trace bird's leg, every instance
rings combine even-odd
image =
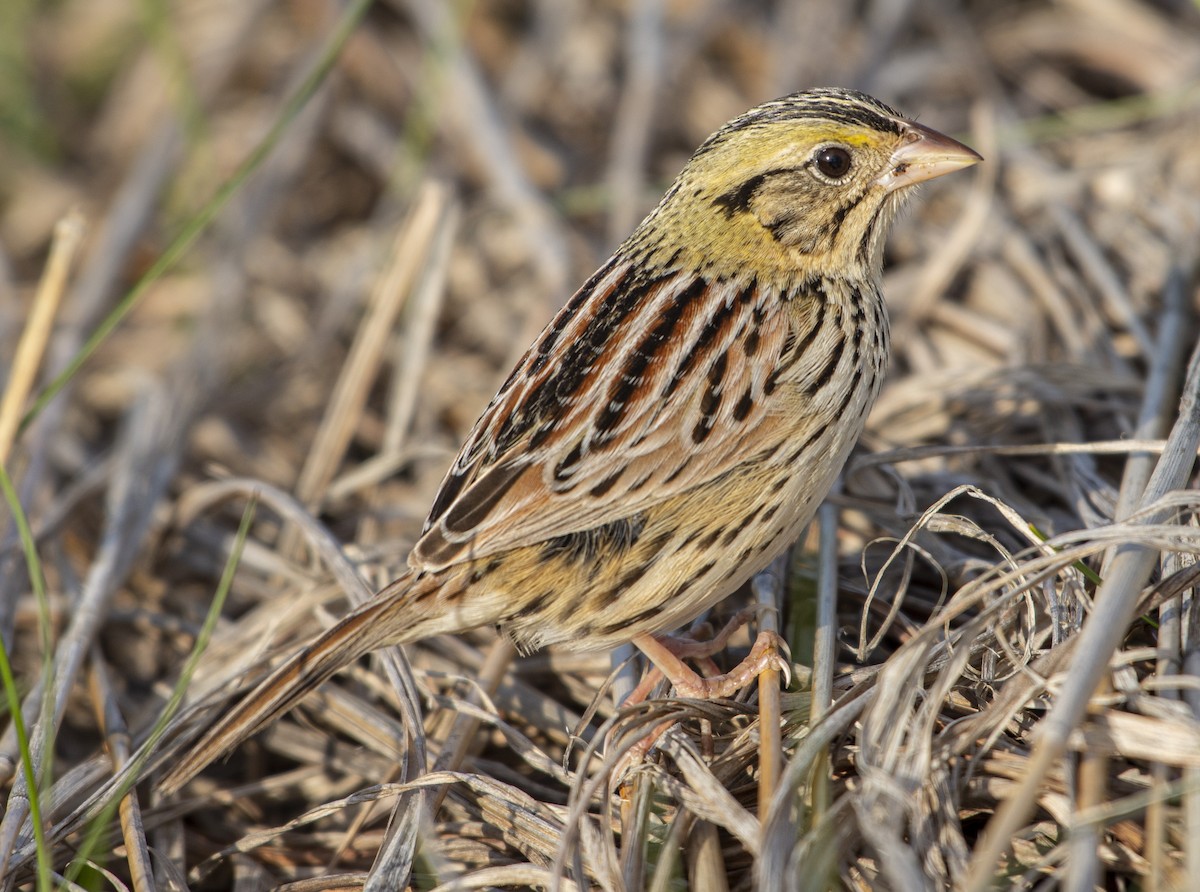
[[[652,669],[623,702],[623,707],[644,701],[662,677],[666,677],[674,686],[678,696],[701,699],[727,698],[746,686],[767,669],[774,668],[782,672],[787,682],[791,680],[790,666],[780,653],[787,653],[786,643],[774,632],[760,631],[748,657],[727,673],[703,678],[685,664],[684,659],[702,660],[718,671],[709,656],[725,647],[730,636],[758,611],[755,607],[740,612],[718,634],[708,641],[701,641],[681,636],[656,636],[647,634],[635,637],[632,641],[652,662]],[[613,774],[614,779],[623,777],[625,769],[640,762],[663,734],[673,725],[675,721],[666,721],[652,731],[626,754]]]
[[[661,678],[666,677],[674,686],[678,696],[701,699],[727,698],[746,686],[765,670],[775,668],[782,672],[787,682],[791,680],[790,666],[781,653],[788,653],[786,643],[774,632],[760,632],[748,657],[727,673],[721,675],[711,656],[725,648],[731,635],[758,613],[760,608],[755,607],[741,610],[712,638],[702,641],[686,636],[644,634],[631,640],[652,662],[652,667],[641,682],[622,702],[622,706],[631,706],[645,701]],[[668,721],[656,728],[625,755],[612,777],[621,778],[625,769],[640,762],[674,721]],[[701,676],[685,664],[684,659],[694,660],[713,673],[708,677]]]
[[[682,659],[705,660],[725,649],[732,635],[761,613],[764,608],[757,605],[741,609],[712,637],[702,640],[690,634],[680,635],[668,634],[653,636],[661,643],[670,649],[674,654]],[[708,662],[713,669],[712,675],[720,674],[714,663]],[[706,624],[703,628],[712,628]]]
[[[790,682],[790,668],[781,653],[787,650],[786,645],[777,633],[760,631],[748,657],[727,673],[705,678],[686,665],[684,658],[706,657],[722,648],[733,630],[728,626],[709,642],[698,642],[666,637],[658,637],[646,634],[635,637],[632,642],[651,660],[657,670],[673,684],[679,696],[701,699],[727,698],[747,685],[763,672],[770,668],[779,669]],[[638,693],[646,683],[642,683],[634,693]]]
[[[716,635],[705,639],[692,636],[712,627],[706,623],[689,633],[681,635],[667,634],[652,636],[680,660],[689,659],[697,663],[706,676],[721,676],[720,669],[710,657],[725,648],[733,634],[761,612],[761,607],[755,606],[742,609],[729,620]],[[621,705],[634,705],[647,699],[653,689],[665,675],[654,663],[638,686],[623,700]]]

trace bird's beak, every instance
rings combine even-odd
[[[950,173],[977,163],[983,159],[979,154],[965,145],[932,129],[910,121],[905,121],[901,123],[905,131],[903,144],[893,153],[888,169],[876,182],[890,192]]]

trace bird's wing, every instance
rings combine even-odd
[[[787,297],[751,279],[707,282],[693,274],[675,273],[655,278],[639,276],[632,264],[617,257],[600,269],[556,316],[530,348],[476,424],[443,483],[409,563],[416,568],[433,569],[537,543],[631,517],[679,493],[723,475],[775,439],[763,427],[782,423],[763,409],[782,367],[804,352],[804,341],[822,329],[820,302],[803,293]]]

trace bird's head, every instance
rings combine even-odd
[[[980,156],[965,145],[908,119],[875,99],[854,91],[828,88],[799,92],[759,106],[726,124],[699,147],[655,212],[644,223],[629,244],[646,248],[661,240],[687,246],[688,257],[676,256],[673,262],[719,275],[735,274],[738,268],[786,270],[803,276],[837,274],[858,278],[877,277],[888,227],[914,185],[979,162]],[[652,250],[640,253],[649,262],[666,260]]]

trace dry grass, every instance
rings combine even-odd
[[[0,354],[4,356],[0,451],[30,521],[48,594],[40,607],[10,512],[0,525],[0,634],[13,661],[43,785],[31,802],[14,724],[0,739],[0,763],[9,791],[0,836],[4,888],[34,887],[38,866],[30,808],[42,816],[44,867],[94,888],[296,889],[536,887],[630,889],[1200,888],[1200,532],[1192,469],[1200,434],[1195,367],[1200,195],[1200,9],[1188,1],[947,2],[654,3],[380,0],[322,73],[343,7],[334,3],[70,1],[6,6],[0,49],[9,66],[0,98]],[[731,608],[776,603],[803,682],[777,697],[770,682],[736,702],[611,705],[638,680],[622,657],[551,652],[517,658],[491,633],[433,640],[357,667],[170,801],[156,796],[153,772],[270,663],[389,578],[402,563],[452,452],[525,343],[641,214],[709,130],[755,102],[804,85],[855,85],[968,140],[989,159],[974,175],[937,183],[892,239],[887,289],[895,326],[893,371],[858,454],[811,540]],[[250,501],[256,504],[226,602],[177,712],[138,759],[198,638]],[[609,785],[620,754],[665,721],[676,726],[615,794]],[[15,421],[76,356],[79,368],[18,432]],[[78,258],[54,233],[77,234],[74,210],[88,223]]]

